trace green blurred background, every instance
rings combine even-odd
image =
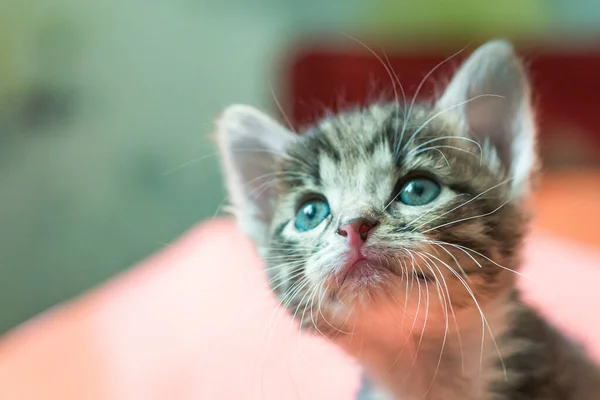
[[[229,103],[248,103],[275,113],[272,89],[279,92],[278,71],[287,52],[300,37],[339,36],[339,32],[351,32],[358,37],[394,35],[416,42],[423,36],[458,34],[466,36],[515,36],[520,38],[569,37],[575,44],[593,42],[600,30],[600,0],[506,0],[502,2],[467,0],[404,1],[400,0],[303,0],[53,0],[1,0],[0,5],[0,237],[0,333],[59,302],[81,293],[155,252],[200,220],[214,217],[225,198],[210,136],[216,115]]]

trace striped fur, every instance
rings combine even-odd
[[[529,218],[525,203],[535,166],[534,129],[526,77],[509,44],[494,42],[477,51],[459,71],[442,98],[433,104],[417,104],[410,108],[398,103],[380,103],[325,118],[297,136],[253,109],[240,106],[231,107],[220,120],[218,134],[228,186],[241,228],[252,238],[265,261],[273,290],[300,323],[300,328],[324,335],[359,360],[380,392],[365,390],[359,395],[365,399],[399,399],[524,400],[593,399],[600,390],[599,372],[578,348],[570,343],[520,300],[515,284]],[[349,261],[348,246],[336,232],[339,222],[361,217],[378,222],[364,246],[368,268],[343,273]],[[398,190],[408,178],[419,175],[433,178],[443,187],[440,196],[430,204],[414,208],[397,201]],[[327,200],[332,214],[314,229],[303,233],[294,226],[294,217],[304,198],[317,195]],[[470,99],[482,97],[483,104],[470,105]],[[490,91],[501,96],[485,98]]]

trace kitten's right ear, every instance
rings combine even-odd
[[[444,93],[437,103],[437,107],[454,115],[461,126],[472,137],[479,142],[483,148],[483,160],[487,162],[493,170],[503,173],[510,180],[511,193],[516,198],[522,198],[529,192],[531,178],[537,167],[537,162],[535,142],[536,128],[531,98],[530,84],[524,67],[512,46],[507,41],[495,40],[482,45],[468,58],[457,72]]]
[[[287,147],[298,139],[297,135],[288,130],[263,113],[249,106],[234,105],[227,108],[217,122],[217,136],[229,198],[239,225],[242,231],[253,240],[256,246],[261,247],[266,244],[265,242],[276,205],[276,194],[273,186],[270,182],[278,171],[279,161],[286,156]]]

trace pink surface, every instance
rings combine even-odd
[[[206,224],[192,231],[163,252],[86,296],[49,312],[18,329],[0,341],[0,399],[58,399],[62,400],[125,399],[163,400],[234,399],[238,400],[263,399],[351,399],[358,385],[356,365],[318,338],[301,336],[285,314],[273,312],[276,304],[269,294],[259,264],[250,245],[235,229],[231,221],[222,220]],[[600,299],[597,283],[600,279],[600,252],[572,244],[538,233],[530,240],[523,286],[532,302],[542,304],[552,319],[586,342],[594,355],[600,359],[600,314],[596,309]]]

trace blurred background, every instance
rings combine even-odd
[[[211,138],[214,120],[227,104],[247,103],[279,116],[278,102],[295,124],[307,123],[326,105],[363,101],[373,82],[392,87],[384,68],[364,47],[344,34],[350,34],[389,59],[409,93],[436,63],[464,47],[499,35],[511,39],[531,57],[534,83],[542,88],[543,115],[560,116],[550,124],[546,121],[541,139],[547,171],[577,170],[577,176],[592,176],[580,185],[600,188],[596,175],[599,130],[595,130],[600,89],[600,2],[596,0],[505,0],[501,2],[426,0],[303,0],[53,0],[1,0],[0,15],[0,333],[50,307],[96,285],[162,248],[197,222],[219,215],[224,196],[218,162]],[[566,210],[556,210],[547,202],[548,213],[566,214],[565,219],[576,218]],[[553,193],[564,192],[565,185],[554,184]],[[593,214],[596,209],[591,205],[582,211]]]

